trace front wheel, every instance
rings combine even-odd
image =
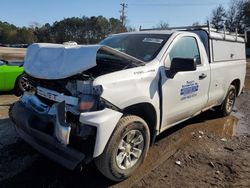
[[[103,153],[99,157],[95,159],[95,163],[100,172],[108,178],[114,181],[121,181],[127,178],[141,165],[145,158],[149,147],[150,138],[149,133],[149,129],[145,121],[137,116],[129,115],[121,118],[117,125],[117,126],[112,135]]]
[[[24,73],[25,74],[21,74],[16,80],[14,91],[16,96],[19,96],[23,94],[25,90],[26,91],[30,90],[30,85],[28,81],[27,75]]]
[[[219,115],[223,117],[227,116],[232,112],[236,98],[236,89],[234,85],[230,85],[229,90],[228,88],[228,92],[226,96],[226,97],[223,102],[220,106],[215,107],[215,109]]]

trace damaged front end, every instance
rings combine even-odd
[[[78,72],[72,68],[68,71],[53,73],[52,69],[56,70],[56,67],[49,65],[47,61],[43,57],[44,52],[41,47],[32,52],[28,52],[26,68],[27,68],[28,78],[31,89],[22,96],[19,101],[14,104],[10,112],[11,117],[15,124],[18,132],[22,138],[39,151],[67,168],[72,169],[83,163],[87,163],[102,153],[116,125],[123,114],[120,112],[119,108],[102,98],[103,89],[102,85],[95,85],[94,80],[99,76],[117,71],[135,67],[137,62],[130,58],[124,58],[123,55],[114,55],[109,49],[108,51],[101,48],[97,48],[98,55],[95,58],[95,65],[88,65],[87,68],[81,65],[77,65],[79,69]],[[65,68],[67,62],[63,62],[58,69]],[[45,73],[45,67],[44,63],[51,68]],[[48,53],[48,46],[46,46],[46,53]],[[69,56],[63,60],[67,59],[70,60]],[[81,56],[71,52],[81,58]],[[29,57],[35,55],[38,57]]]

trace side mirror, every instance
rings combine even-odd
[[[175,74],[179,72],[194,71],[196,70],[196,64],[195,59],[189,58],[173,58],[171,62],[171,64],[168,77],[171,78],[172,78],[176,75]]]

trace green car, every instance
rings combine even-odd
[[[9,61],[4,60],[0,60],[0,92],[5,91],[9,91],[14,90],[14,93],[18,96],[22,94],[27,86],[26,77],[24,73],[23,62],[17,61],[7,62]]]

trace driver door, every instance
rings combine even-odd
[[[175,38],[169,49],[169,52],[165,61],[165,65],[170,66],[173,58],[192,58],[196,60],[197,64],[197,70],[193,71],[179,72],[172,78],[168,78],[165,70],[161,71],[162,79],[162,130],[163,130],[189,117],[202,110],[206,105],[208,100],[208,96],[210,73],[208,62],[205,63],[201,57],[197,38],[194,36],[180,36]]]

